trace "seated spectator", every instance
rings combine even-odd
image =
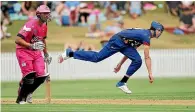
[[[106,11],[105,15],[109,21],[109,19],[117,18],[121,15],[120,14],[117,9],[117,5],[116,5],[115,1],[109,1],[108,3],[107,1],[106,7]]]
[[[78,21],[78,7],[80,2],[66,1],[68,2],[61,1],[63,2],[59,2],[57,5],[56,3],[54,4],[56,7],[54,12],[52,12],[52,16],[55,20],[56,23],[61,26],[63,25],[64,26],[73,26],[77,25]]]
[[[195,11],[195,3],[192,1],[182,1],[182,4],[180,5],[181,13],[180,20],[180,24],[179,28],[183,30],[183,31],[190,32],[195,32],[194,16],[195,12],[194,9]]]
[[[156,10],[157,8],[156,4],[152,1],[144,1],[142,4],[143,9],[141,10],[144,11],[144,14],[146,10]]]
[[[1,27],[0,31],[1,29],[0,33],[1,32],[0,36],[1,40],[5,38],[10,38],[11,37],[11,33],[8,33],[7,30],[7,26],[4,25],[2,21],[1,23]]]
[[[116,1],[117,8],[120,12],[120,13],[124,15],[125,13],[126,15],[126,8],[125,10],[126,1]]]
[[[65,4],[66,8],[68,9],[70,13],[68,18],[66,17],[63,18],[67,18],[69,22],[70,27],[71,26],[74,26],[78,24],[78,13],[79,9],[80,1],[66,1]]]
[[[166,4],[168,8],[168,11],[174,16],[179,16],[180,15],[179,12],[179,6],[181,3],[181,1],[166,1]]]
[[[103,33],[101,33],[101,39],[100,44],[101,42],[102,47],[106,45],[109,39],[115,34],[123,30],[124,28],[124,22],[122,20],[118,20],[120,21],[116,21],[118,22],[110,26],[106,27]]]
[[[27,15],[28,16],[30,9],[32,6],[32,1],[24,1],[23,3],[22,1],[21,10],[22,14]]]
[[[94,1],[88,1],[87,4],[88,9],[94,10],[93,9],[95,8],[94,3]]]
[[[29,19],[37,18],[36,17],[36,7],[32,6],[29,11],[28,18]]]
[[[88,19],[89,31],[90,33],[95,32],[99,30],[100,32],[101,27],[100,29],[101,20],[100,15],[100,11],[97,9],[96,9],[92,10],[92,12],[90,14],[89,18]]]
[[[89,16],[92,10],[93,9],[89,9],[86,3],[81,3],[79,6],[79,12],[78,10],[79,14],[78,21],[81,26],[83,26],[87,25],[88,19]]]
[[[52,16],[55,20],[56,23],[60,26],[64,25],[65,26],[69,26],[69,25],[71,26],[76,23],[76,19],[75,21],[76,18],[74,14],[73,16],[73,11],[77,10],[76,9],[76,7],[75,9],[73,5],[69,10],[69,6],[68,6],[64,4],[65,2],[63,1],[61,2],[57,3],[59,4],[55,4],[56,6],[55,10],[56,11],[52,12]]]
[[[131,0],[129,9],[130,15],[133,19],[136,19],[137,17],[142,15],[143,11],[143,2],[139,1],[132,1]]]
[[[0,38],[1,40],[5,38],[7,38],[11,37],[11,34],[7,32],[7,25],[11,25],[13,23],[11,23],[9,15],[7,11],[8,11],[6,7],[1,4],[1,11],[0,9],[1,13],[1,26],[0,33],[1,31]],[[3,12],[4,11],[6,12]]]
[[[80,1],[66,1],[65,4],[68,9],[70,9],[72,7],[78,7],[80,5]]]
[[[120,21],[118,21],[115,23],[111,25],[106,27],[104,30],[104,31],[99,30],[96,26],[92,27],[95,29],[90,29],[88,33],[85,34],[86,37],[95,38],[101,38],[101,41],[100,42],[102,45],[103,46],[107,43],[111,36],[123,30],[121,29],[124,29],[124,23],[121,19]]]
[[[6,27],[7,23],[7,21],[6,23],[2,16],[1,15],[2,19],[1,20],[1,26],[0,33],[1,31],[0,38],[1,40],[5,38],[7,38],[11,37],[11,34],[7,32],[7,25]]]
[[[1,21],[6,21],[7,23],[7,24],[11,25],[12,23],[11,19],[10,21],[9,11],[8,2],[2,1],[0,1],[1,5]]]
[[[64,3],[66,2],[63,1],[59,2],[55,2],[54,6],[55,4],[55,11],[54,11],[51,13],[52,17],[55,21],[57,25],[61,26],[62,24],[62,19],[63,11],[65,10],[65,6]],[[67,15],[68,15],[68,14],[67,13]]]
[[[94,47],[94,45],[86,43],[87,42],[81,41],[78,43],[65,43],[64,46],[65,50],[66,49],[70,48],[75,51],[80,50],[85,50],[89,51],[92,50],[93,51],[97,49]]]
[[[70,10],[70,26],[74,26],[77,25],[78,21],[78,11],[77,7],[71,7]]]

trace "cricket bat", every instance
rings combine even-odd
[[[51,81],[50,83],[51,79],[50,81],[50,75],[48,71],[48,64],[46,61],[46,73],[48,76],[46,79],[46,83],[45,81],[46,87],[46,94],[45,98],[47,103],[51,103],[51,83],[50,85]]]

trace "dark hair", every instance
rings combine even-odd
[[[155,31],[156,29],[155,28],[151,26],[150,29],[151,30]]]

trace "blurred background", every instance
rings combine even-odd
[[[195,72],[195,63],[194,65],[195,57],[195,2],[193,1],[86,1],[88,2],[80,1],[5,1],[1,1],[1,52],[2,76],[2,80],[6,81],[19,80],[21,75],[20,70],[15,55],[15,38],[18,32],[25,22],[33,18],[36,18],[36,8],[43,4],[47,5],[51,10],[52,20],[48,26],[48,36],[47,40],[49,53],[53,57],[53,61],[50,66],[50,71],[52,75],[53,79],[57,79],[96,78],[109,78],[122,77],[119,75],[113,75],[113,69],[122,57],[122,56],[119,52],[114,56],[104,61],[97,64],[75,60],[68,60],[68,62],[61,64],[57,64],[57,57],[63,50],[69,47],[75,50],[93,50],[98,51],[105,45],[112,35],[124,29],[136,27],[141,28],[149,28],[151,23],[153,20],[158,21],[165,26],[165,31],[159,39],[152,39],[151,46],[151,56],[153,60],[153,69],[154,74],[158,74],[159,77],[194,76]],[[144,63],[142,67],[135,75],[135,77],[142,76],[147,78],[147,70]],[[129,64],[129,62],[124,66],[119,74],[124,75]],[[142,46],[138,50],[143,57]]]

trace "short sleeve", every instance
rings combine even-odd
[[[143,45],[151,46],[150,45],[150,38],[149,37],[145,37],[143,40]]]
[[[27,37],[31,34],[32,34],[32,25],[31,24],[27,22],[21,29],[17,35],[18,36],[22,38],[26,38]]]

